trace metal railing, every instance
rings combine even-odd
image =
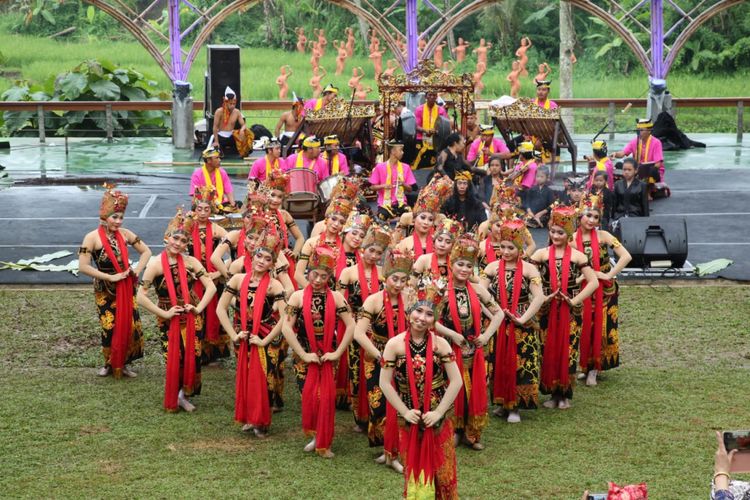
[[[113,111],[172,111],[172,101],[0,101],[0,111],[37,112],[39,142],[45,142],[46,135],[45,122],[45,113],[56,111],[105,111],[105,132],[108,140],[112,140],[115,131]],[[737,130],[737,140],[742,142],[744,123],[744,106],[750,103],[750,97],[721,97],[709,98],[702,97],[698,98],[673,98],[672,105],[678,108],[736,108]],[[591,108],[608,109],[609,120],[614,121],[617,108],[622,108],[629,105],[636,108],[646,108],[647,100],[643,98],[576,98],[576,99],[555,99],[562,108],[576,109]],[[284,111],[290,109],[290,101],[242,101],[241,106],[242,111]],[[478,100],[475,105],[478,110],[487,109],[490,100]],[[204,105],[200,100],[193,103],[194,111],[201,111]],[[355,104],[380,104],[375,100],[355,101]]]

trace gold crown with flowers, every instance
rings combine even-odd
[[[421,190],[413,210],[414,215],[424,212],[429,212],[433,213],[437,212],[445,201],[451,194],[453,190],[453,181],[448,176],[434,177],[429,184]]]
[[[518,205],[513,204],[503,201],[492,205],[490,212],[489,223],[493,224],[499,221],[509,220],[524,214],[523,210],[518,207]]]
[[[104,183],[105,190],[100,207],[99,216],[101,220],[105,220],[112,215],[116,213],[124,213],[127,207],[128,201],[128,195],[118,190],[114,190],[115,186],[116,185]]]
[[[502,203],[507,203],[519,206],[521,201],[515,186],[511,185],[512,186],[503,186],[494,188],[492,194],[489,205],[491,206]]]
[[[386,277],[399,272],[411,275],[412,269],[414,262],[414,253],[408,250],[403,251],[395,248],[388,251],[385,257],[383,268],[383,275]]]
[[[337,213],[342,215],[348,218],[354,207],[355,203],[353,199],[339,197],[332,199],[326,211],[326,217],[330,216]]]
[[[355,200],[360,189],[360,184],[358,180],[346,177],[343,177],[333,188],[330,195],[331,199],[340,198],[346,198],[351,200]]]
[[[459,222],[453,219],[445,217],[435,226],[434,237],[445,234],[451,237],[454,242],[463,232],[463,225]]]
[[[388,227],[377,224],[371,224],[361,245],[361,248],[367,248],[371,246],[379,246],[385,250],[392,244],[392,232]]]
[[[405,309],[410,313],[420,305],[426,305],[433,311],[436,317],[440,315],[445,304],[445,290],[447,286],[447,282],[443,278],[436,280],[430,280],[420,285],[416,288],[410,286],[404,289],[404,301]]]
[[[271,253],[271,254],[275,263],[282,246],[282,241],[278,234],[275,230],[269,230],[267,225],[260,235],[260,236],[255,245],[255,251],[262,249]]]
[[[597,194],[593,194],[589,192],[584,194],[579,203],[579,211],[582,212],[586,210],[593,210],[597,211],[601,214],[604,208],[604,201],[602,196]]]
[[[205,203],[210,206],[212,214],[218,212],[218,195],[216,189],[212,186],[205,185],[207,186],[201,186],[196,188],[193,195],[192,209],[194,210],[201,203]]]
[[[265,185],[268,190],[278,190],[284,193],[288,193],[290,182],[290,174],[279,169],[273,169],[270,173],[266,178],[264,182]]]
[[[578,216],[578,212],[574,206],[570,206],[555,204],[552,209],[549,222],[548,227],[557,226],[561,227],[569,237],[572,236],[576,229],[576,224]]]
[[[360,229],[367,233],[371,226],[373,221],[372,218],[368,214],[360,212],[357,210],[352,210],[349,215],[342,229],[342,233],[346,233],[354,229]]]
[[[194,222],[192,217],[184,213],[182,206],[178,206],[175,216],[170,221],[164,234],[164,241],[166,242],[168,238],[178,233],[191,234]]]
[[[323,242],[319,242],[313,250],[313,251],[309,258],[308,266],[308,270],[321,270],[332,274],[336,268],[338,257],[338,251]]]
[[[450,262],[456,262],[459,260],[466,260],[475,265],[478,257],[480,245],[473,233],[467,232],[462,235],[457,239],[452,248],[450,258]]]
[[[509,241],[513,243],[516,248],[520,250],[523,249],[524,243],[524,238],[527,232],[526,222],[519,218],[511,218],[503,221],[500,232],[500,241]]]
[[[264,183],[258,184],[253,182],[248,184],[248,188],[244,212],[244,216],[247,216],[251,214],[261,214],[265,212],[269,203],[269,192],[268,188]]]

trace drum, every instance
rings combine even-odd
[[[449,118],[444,116],[439,116],[436,125],[436,133],[433,140],[436,151],[440,151],[443,147],[446,139],[451,132],[451,123]]]
[[[289,212],[295,218],[307,218],[317,209],[319,202],[319,196],[317,193],[317,176],[312,170],[300,168],[295,168],[289,171],[290,177],[290,191],[283,203],[283,208]]]
[[[329,177],[321,182],[318,187],[318,191],[320,195],[321,203],[327,203],[331,198],[331,194],[335,186],[340,182],[343,177],[342,175],[335,175]]]

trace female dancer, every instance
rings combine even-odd
[[[195,189],[193,200],[192,215],[194,223],[187,250],[188,254],[198,259],[205,268],[208,276],[217,287],[217,292],[221,292],[222,285],[216,284],[221,275],[210,261],[213,250],[227,234],[225,229],[209,220],[216,207],[215,200],[216,196],[214,188],[209,186]],[[205,328],[202,355],[202,364],[207,365],[220,359],[228,357],[230,353],[228,346],[230,337],[222,330],[215,310],[219,299],[216,295],[204,312],[202,317]],[[204,291],[200,281],[196,281],[193,290],[198,299],[202,298]]]
[[[505,315],[498,334],[491,345],[489,361],[491,390],[494,405],[500,405],[494,414],[500,416],[508,411],[507,422],[512,423],[521,422],[519,410],[536,409],[538,405],[540,352],[538,326],[535,317],[544,300],[541,277],[536,267],[522,260],[526,225],[520,218],[502,222],[499,237],[498,259],[486,266],[482,283],[496,299]]]
[[[447,279],[450,268],[450,264],[449,260],[451,251],[457,238],[464,231],[461,223],[451,219],[445,218],[435,227],[433,253],[425,254],[415,260],[412,274],[413,280],[412,286],[420,282],[426,283],[438,279],[442,277]]]
[[[486,288],[478,284],[468,282],[473,273],[479,246],[472,233],[467,233],[460,237],[454,246],[450,257],[451,273],[448,279],[447,294],[448,305],[439,317],[436,330],[439,334],[451,341],[464,384],[455,404],[454,424],[456,432],[456,444],[461,433],[466,444],[475,450],[481,450],[485,447],[480,441],[482,432],[488,421],[487,386],[484,347],[495,333],[503,320],[504,314]],[[490,320],[484,332],[482,332],[482,313]]]
[[[283,253],[286,258],[289,262],[289,268],[293,270],[290,274],[291,279],[295,271],[297,258],[300,254],[304,243],[304,238],[294,219],[289,212],[281,208],[282,202],[288,191],[289,187],[289,174],[280,170],[274,172],[272,176],[266,178],[265,183],[269,190],[269,194],[268,199],[270,211],[270,217],[282,239]],[[289,240],[290,233],[294,240],[294,246],[290,249]],[[297,285],[292,278],[292,283],[296,291]]]
[[[387,341],[406,329],[406,313],[402,291],[407,285],[414,259],[410,252],[404,253],[395,249],[387,254],[384,266],[385,288],[382,293],[371,294],[364,303],[361,314],[356,325],[354,338],[364,351],[361,355],[369,405],[368,441],[371,447],[383,446],[383,454],[377,458],[376,462],[391,467],[399,473],[403,473],[403,466],[398,460],[399,451],[398,426],[396,410],[392,405],[386,402],[385,397],[380,388],[380,361]]]
[[[603,198],[589,193],[581,201],[582,213],[579,226],[572,246],[586,254],[595,274],[599,281],[599,285],[592,298],[585,299],[582,315],[582,325],[579,362],[580,370],[587,375],[586,386],[597,386],[597,375],[599,371],[611,369],[619,366],[618,296],[619,292],[615,277],[632,259],[630,254],[615,236],[606,231],[598,229],[603,208]],[[610,246],[617,257],[616,265],[612,268],[609,258]]]
[[[302,426],[305,434],[315,436],[303,449],[307,452],[315,450],[323,458],[334,458],[331,448],[334,432],[336,395],[336,369],[353,336],[355,324],[348,305],[341,293],[331,290],[328,285],[335,270],[337,256],[335,251],[322,242],[311,251],[308,266],[308,283],[303,290],[295,291],[289,299],[285,312],[282,332],[295,354],[294,369],[302,399]],[[343,339],[336,340],[335,327],[337,319],[344,322],[346,329]]]
[[[501,251],[501,229],[504,221],[515,219],[514,215],[510,215],[516,210],[512,207],[496,204],[490,212],[489,221],[489,234],[480,244],[478,257],[479,261],[479,269],[485,269],[490,264],[498,261]],[[527,257],[533,254],[536,248],[536,245],[531,235],[524,224],[523,238],[525,250],[522,247],[521,257]]]
[[[353,266],[347,267],[341,274],[338,281],[337,289],[343,293],[353,311],[355,320],[359,319],[363,304],[369,296],[375,294],[382,289],[381,274],[377,266],[385,251],[389,246],[391,241],[391,234],[389,230],[377,225],[371,225],[361,246],[362,250],[360,260]],[[367,428],[369,411],[365,379],[364,358],[359,344],[352,341],[348,354],[348,392],[351,397],[351,406],[354,416],[356,432],[364,432]],[[341,366],[337,377],[341,378]],[[340,323],[339,330],[344,327]]]
[[[192,231],[193,219],[184,217],[180,208],[177,213],[170,223],[165,233],[166,249],[147,265],[137,296],[138,304],[157,316],[157,324],[162,334],[161,338],[166,362],[166,376],[164,406],[168,412],[177,412],[179,407],[191,413],[196,408],[186,397],[201,394],[201,343],[203,335],[203,323],[201,315],[214,296],[216,288],[199,261],[193,256],[184,256]],[[201,281],[205,291],[199,303],[191,290],[196,280]],[[159,299],[157,306],[148,296],[148,291],[153,286]]]
[[[461,375],[456,363],[454,354],[449,343],[431,331],[440,312],[441,291],[431,282],[422,292],[420,301],[413,292],[406,302],[409,319],[407,329],[387,342],[381,361],[380,387],[387,400],[397,410],[399,417],[401,454],[405,462],[404,498],[417,498],[457,499],[457,477],[452,420],[445,416],[462,387]]]
[[[79,250],[79,271],[94,278],[94,294],[102,329],[101,340],[104,365],[98,372],[99,377],[111,374],[116,378],[137,376],[126,365],[142,357],[144,344],[139,313],[134,301],[135,293],[135,282],[151,256],[151,251],[147,245],[131,231],[122,227],[125,211],[128,201],[127,195],[119,191],[115,191],[113,185],[105,185],[106,190],[101,203],[99,214],[101,223],[97,229],[86,234]],[[127,248],[128,243],[141,255],[135,268],[130,267]],[[93,256],[96,268],[90,263]]]
[[[573,391],[571,375],[575,375],[577,362],[581,325],[580,307],[585,299],[594,293],[598,285],[598,280],[585,255],[569,246],[569,241],[574,233],[577,213],[575,207],[563,206],[554,206],[551,214],[549,224],[549,235],[551,243],[548,247],[537,250],[531,257],[531,262],[539,266],[545,292],[545,304],[540,310],[539,314],[543,354],[541,369],[541,393],[551,394],[552,398],[542,404],[547,408],[569,409]],[[580,292],[577,278],[582,273],[587,284]]]
[[[271,375],[280,370],[278,350],[269,348],[281,331],[281,323],[278,318],[284,304],[284,289],[279,281],[271,277],[271,271],[282,244],[275,232],[267,231],[262,234],[253,249],[251,269],[247,272],[233,275],[219,301],[217,313],[222,325],[234,342],[239,344],[235,404],[235,420],[243,425],[243,431],[252,429],[257,437],[265,437],[271,424],[271,402],[275,400],[276,390],[275,378]],[[234,317],[239,320],[236,325],[230,319],[227,311],[234,301],[239,314]]]

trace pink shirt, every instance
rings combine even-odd
[[[416,108],[415,113],[415,119],[417,127],[422,127],[423,114],[426,104],[422,104]],[[435,104],[438,108],[438,116],[447,116],[447,111],[442,107]],[[422,133],[417,131],[416,137],[417,141],[422,139]]]
[[[654,136],[650,136],[650,143],[648,141],[641,141],[641,157],[636,159],[639,137],[632,139],[625,147],[623,151],[626,156],[631,154],[639,163],[664,162],[662,144],[660,140]],[[663,181],[664,171],[664,167],[662,163],[659,167],[660,174]],[[648,149],[646,147],[648,142]]]
[[[549,103],[549,109],[556,109],[558,108],[558,104],[550,99],[546,99]],[[539,102],[538,98],[535,98],[534,102],[538,105],[543,108],[545,104],[544,101]]]
[[[262,182],[266,180],[266,166],[267,156],[264,156],[256,160],[252,165],[248,176],[248,180],[252,179],[256,179]],[[285,167],[286,162],[284,158],[278,158],[278,167],[282,170],[286,170]],[[273,169],[275,165],[271,164],[271,168]]]
[[[388,176],[388,169],[391,168],[391,185],[395,187],[398,175],[398,170],[396,166],[390,167],[386,161],[382,163],[378,163],[372,171],[369,181],[372,185],[385,184]],[[403,179],[398,181],[402,185],[415,185],[416,181],[411,168],[408,164],[402,162],[403,174]],[[398,202],[401,203],[406,203],[405,194],[400,196],[391,188],[391,203],[398,196]],[[383,206],[385,196],[385,192],[388,188],[378,189],[378,206]]]
[[[612,162],[609,158],[605,158],[603,162],[597,162],[597,164],[592,171],[587,183],[587,189],[590,190],[592,186],[595,175],[597,171],[606,171],[607,177],[607,185],[610,190],[614,190],[614,167]]]
[[[521,181],[521,185],[526,188],[530,188],[534,185],[535,181],[536,172],[538,167],[536,162],[532,161],[532,162],[528,164],[528,168]],[[514,171],[520,171],[523,164],[520,162],[516,164]]]
[[[473,141],[471,145],[466,160],[472,163],[482,151],[483,147],[481,137]],[[510,152],[503,140],[497,138],[493,138],[492,143],[494,151],[493,154],[509,153]],[[483,165],[488,165],[490,158],[483,158]]]
[[[319,181],[323,180],[329,176],[327,163],[322,160],[320,156],[314,160],[310,161],[302,157],[302,166],[297,167],[297,159],[303,153],[298,153],[288,157],[285,161],[285,165],[282,167],[285,172],[297,168],[306,168],[314,171]]]
[[[202,167],[196,169],[191,176],[190,195],[194,195],[195,189],[206,185]],[[219,167],[218,171],[221,176],[225,196],[223,202],[228,200],[227,194],[233,192],[232,184],[227,173],[223,168]],[[212,183],[216,187],[216,170],[213,173],[209,174]]]
[[[339,168],[338,174],[343,175],[348,175],[349,171],[348,164],[346,156],[342,153],[338,151],[337,156],[338,156]],[[329,171],[331,175],[335,175],[333,172],[333,167],[332,162],[329,169],[328,160],[324,151],[319,158],[325,163],[327,171]]]

